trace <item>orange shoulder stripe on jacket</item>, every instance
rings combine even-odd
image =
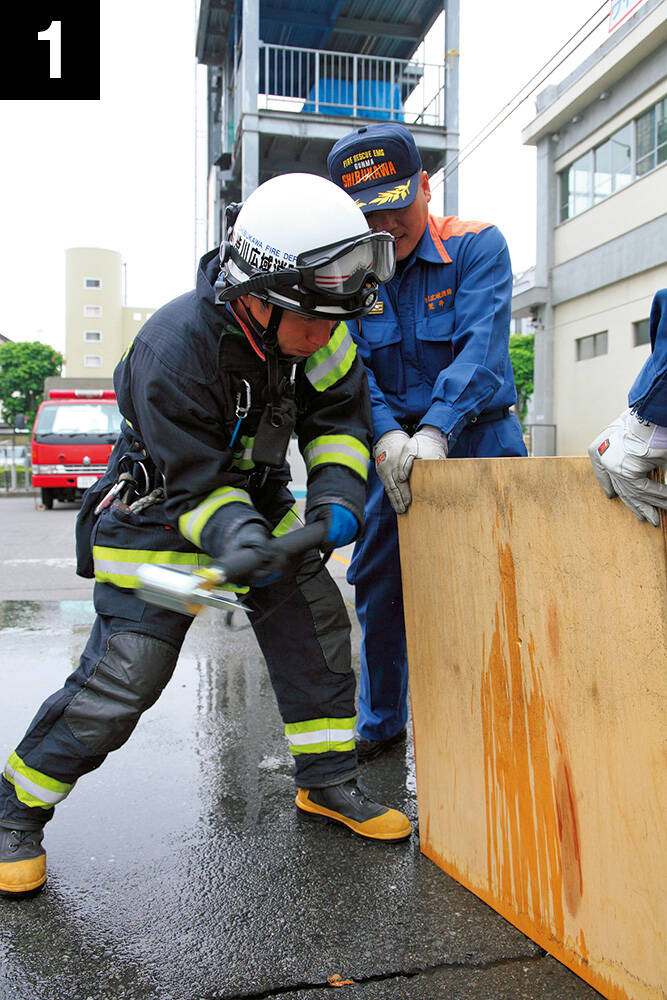
[[[444,247],[443,241],[455,236],[462,236],[468,233],[477,233],[493,225],[493,223],[463,220],[455,216],[439,217],[429,215],[429,226],[432,237],[440,255],[445,263],[450,263],[451,259]]]

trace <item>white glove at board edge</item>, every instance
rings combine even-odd
[[[410,439],[409,434],[399,429],[386,432],[378,440],[373,449],[373,455],[377,474],[381,481],[393,509],[398,515],[406,512],[411,502],[411,492],[407,482],[398,481],[399,462],[404,446]]]
[[[426,460],[437,460],[446,459],[448,455],[448,437],[437,428],[431,425],[424,425],[406,442],[399,460],[399,466],[398,477],[399,481],[407,482],[411,473],[413,465],[415,459]]]
[[[667,461],[667,429],[638,417],[629,409],[623,412],[589,445],[588,452],[596,477],[608,498],[619,497],[639,520],[647,520],[655,526],[659,526],[659,515],[656,507],[667,509],[667,486],[648,478],[647,473]]]

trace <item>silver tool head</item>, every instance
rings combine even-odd
[[[204,605],[221,609],[250,610],[240,600],[228,593],[217,590],[206,589],[202,578],[194,574],[147,563],[139,566],[137,573],[140,583],[137,595],[146,602],[185,614],[196,615]]]

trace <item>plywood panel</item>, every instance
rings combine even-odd
[[[592,474],[587,458],[464,459],[414,464],[412,508],[399,522],[414,728],[421,849],[430,858],[609,998],[653,1000],[667,996],[666,710],[667,706],[667,565],[664,516],[661,530],[637,521],[619,502],[607,501]]]

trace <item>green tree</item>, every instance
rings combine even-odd
[[[36,342],[8,342],[0,346],[0,403],[3,419],[13,426],[18,414],[25,414],[27,425],[32,426],[37,409],[43,398],[44,378],[60,375],[64,359],[62,355],[49,345]]]
[[[534,390],[534,335],[512,334],[509,339],[509,350],[514,376],[517,393],[517,413],[522,424],[525,420],[528,401]]]

